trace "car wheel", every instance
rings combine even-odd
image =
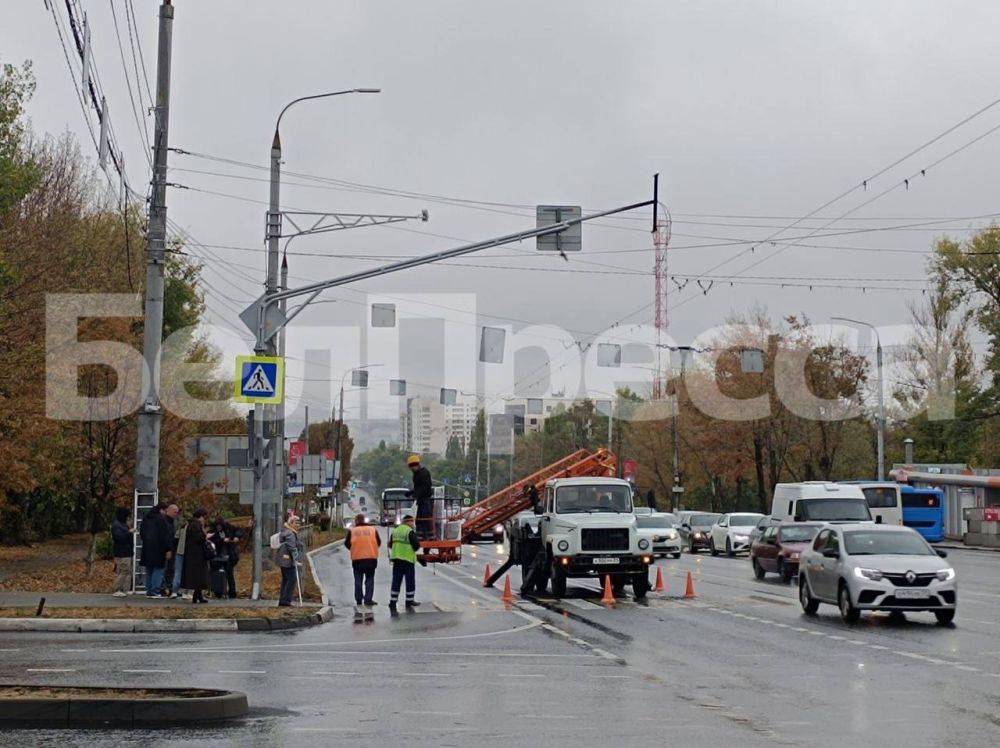
[[[778,565],[778,572],[783,583],[790,584],[793,576],[791,568],[784,563],[783,561],[779,560]]]
[[[709,549],[712,556],[718,556],[718,551],[716,548],[714,541],[714,537],[710,537],[709,542]]]
[[[689,553],[693,554],[697,554],[699,552],[698,551],[695,546],[693,541],[691,541],[688,547]]]
[[[553,564],[550,577],[551,585],[551,593],[554,598],[559,599],[565,597],[566,592],[567,580],[566,573],[559,564]]]
[[[681,553],[682,552],[678,551],[672,554],[671,553],[673,559],[678,559],[681,557]]]
[[[816,614],[819,605],[819,601],[812,597],[808,582],[804,576],[800,576],[799,591],[799,599],[804,613],[811,616]]]
[[[953,608],[949,610],[939,610],[934,612],[938,625],[944,626],[952,624],[955,617],[956,612]]]
[[[734,556],[734,552],[732,548],[731,539],[727,537],[726,542],[726,555],[730,558]]]
[[[849,590],[846,584],[841,583],[838,594],[838,605],[843,621],[848,624],[853,624],[857,622],[860,616],[860,612],[851,602]]]
[[[752,565],[754,574],[757,580],[764,580],[766,572],[761,566],[756,558],[752,558]]]
[[[644,600],[650,588],[648,573],[649,572],[643,571],[636,574],[632,577],[632,587],[634,596],[636,600]]]

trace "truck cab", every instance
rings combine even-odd
[[[631,583],[636,599],[644,598],[649,589],[648,569],[654,558],[649,539],[639,535],[633,507],[633,491],[630,483],[620,479],[600,477],[580,477],[550,480],[546,485],[538,520],[538,530],[553,597],[564,597],[568,578],[593,578],[601,585],[605,576],[609,576],[616,593]]]

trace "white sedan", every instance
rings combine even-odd
[[[751,542],[750,537],[753,530],[763,515],[758,513],[731,513],[722,515],[710,531],[709,548],[714,557],[724,550],[727,555],[731,557],[740,552],[749,551]]]
[[[670,513],[637,514],[637,533],[639,537],[648,539],[655,555],[670,555],[674,558],[679,558],[681,554],[681,543],[680,534],[676,526],[676,518]]]

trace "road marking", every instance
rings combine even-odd
[[[76,669],[45,668],[44,668],[27,668],[25,672],[52,673],[64,673],[77,672]]]
[[[91,650],[84,649],[61,649],[60,651],[64,653],[85,653]]]
[[[587,610],[601,610],[602,607],[594,603],[584,600],[570,598],[560,601],[564,604],[569,605],[578,609]]]
[[[262,670],[220,670],[219,673],[222,674],[266,674],[266,671]]]
[[[356,676],[359,674],[356,672],[334,671],[313,671],[310,675],[325,676]]]
[[[497,678],[498,677],[503,678],[541,678],[545,677],[544,674],[498,674]]]
[[[953,667],[960,670],[968,672],[980,672],[980,669],[970,666],[958,664],[953,664]]]
[[[631,676],[623,675],[592,675],[591,678],[598,679],[630,679]]]
[[[18,648],[2,648],[4,649],[0,649],[0,652],[18,652],[22,650]],[[64,650],[62,651],[66,651],[68,650]]]
[[[157,673],[166,674],[173,672],[171,670],[159,669],[124,669],[120,672],[124,673],[139,674]]]

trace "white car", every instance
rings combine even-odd
[[[679,558],[681,554],[681,543],[680,534],[676,526],[676,517],[670,513],[658,513],[636,514],[638,536],[649,540],[654,555],[670,555],[674,558]]]
[[[750,548],[752,531],[764,515],[757,513],[729,513],[721,516],[717,522],[711,528],[709,536],[709,550],[714,557],[724,550],[727,555],[731,557],[740,552],[748,552]]]

